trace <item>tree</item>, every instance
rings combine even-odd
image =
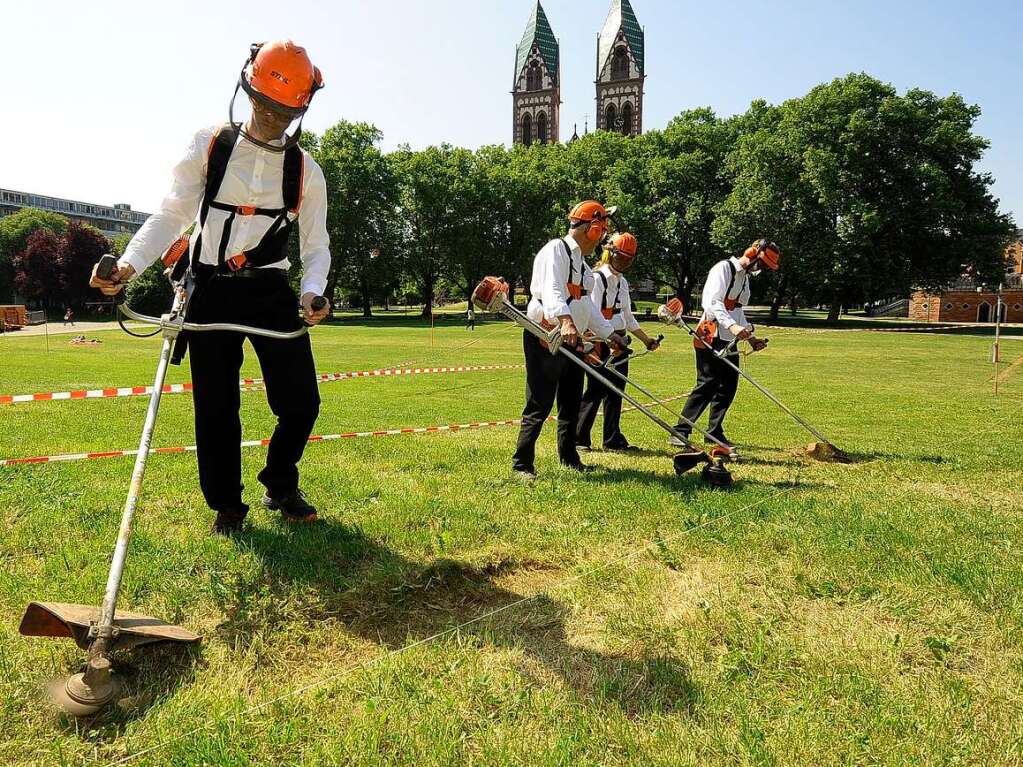
[[[15,277],[14,258],[26,249],[30,236],[42,228],[58,236],[63,234],[67,226],[67,219],[57,214],[32,208],[24,208],[0,220],[0,303],[13,299],[13,293]]]
[[[711,237],[715,211],[731,190],[730,183],[724,172],[725,161],[733,147],[741,125],[738,121],[721,121],[708,108],[682,112],[661,132],[652,132],[633,142],[634,150],[615,162],[610,171],[610,197],[621,203],[623,224],[637,236],[643,256],[638,262],[641,271],[673,286],[688,310],[694,285],[724,253]]]
[[[133,309],[139,312],[153,316],[159,316],[168,311],[172,305],[173,294],[170,282],[165,273],[163,266],[158,262],[133,279],[125,289],[125,299]]]
[[[111,243],[97,230],[90,226],[71,221],[62,240],[59,257],[61,300],[64,305],[79,308],[92,296],[88,283],[94,265],[99,261],[100,257],[111,250]]]
[[[860,73],[815,87],[805,96],[781,105],[778,120],[741,145],[731,163],[735,179],[733,191],[720,209],[715,231],[720,245],[732,244],[755,229],[773,227],[788,263],[783,279],[814,302],[828,303],[833,321],[849,303],[907,294],[915,286],[945,286],[966,271],[994,271],[1012,223],[999,212],[989,190],[992,179],[973,170],[988,142],[971,132],[980,110],[966,105],[958,95],[940,99],[927,91],[913,90],[901,97],[892,86]]]
[[[466,196],[454,193],[459,184],[458,171],[465,168],[467,150],[457,150],[448,144],[416,152],[405,146],[388,156],[398,181],[397,230],[401,258],[409,278],[418,286],[424,304],[423,317],[431,316],[437,280],[450,271],[449,257],[464,238],[466,222],[463,202]]]
[[[358,293],[363,304],[363,316],[370,316],[373,297],[392,282],[395,262],[392,244],[393,213],[396,200],[397,188],[391,165],[378,148],[382,133],[370,124],[340,121],[325,132],[318,140],[314,155],[324,172],[329,196],[327,227],[331,238],[332,262],[326,293],[333,299],[339,284]]]
[[[28,300],[44,308],[60,297],[60,260],[62,248],[62,240],[48,228],[41,228],[30,235],[25,249],[14,258],[15,288]]]

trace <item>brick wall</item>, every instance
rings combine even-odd
[[[911,295],[909,315],[910,319],[922,322],[978,322],[978,314],[980,305],[986,302],[989,308],[988,313],[989,321],[994,321],[997,298],[994,292],[979,293],[974,290],[946,291],[940,294],[932,294],[916,291]],[[1006,306],[1006,322],[1023,323],[1023,290],[1010,290],[1002,292],[1003,302]]]

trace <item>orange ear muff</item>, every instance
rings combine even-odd
[[[603,238],[607,231],[607,224],[606,219],[600,218],[595,218],[591,221],[587,232],[587,236],[590,241],[598,242]]]

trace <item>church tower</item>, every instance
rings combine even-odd
[[[644,45],[646,36],[639,24],[629,0],[613,0],[604,28],[597,40],[596,94],[597,124],[600,129],[619,132],[625,135],[636,136],[642,133],[643,102],[645,73]]]
[[[513,85],[513,143],[528,145],[534,142],[555,143],[559,141],[560,77],[559,45],[554,35],[542,6],[538,0],[516,51],[515,71]]]

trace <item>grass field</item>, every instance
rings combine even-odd
[[[522,485],[508,475],[515,427],[312,443],[302,464],[304,489],[321,508],[321,523],[296,530],[254,506],[246,532],[234,541],[211,536],[191,454],[152,457],[120,605],[182,624],[205,637],[197,650],[156,649],[118,656],[126,698],[94,720],[66,721],[44,705],[39,692],[46,680],[78,669],[84,656],[70,641],[21,638],[16,626],[28,601],[98,602],[132,464],[131,458],[0,468],[0,764],[351,765],[1010,765],[1023,763],[1022,369],[1007,374],[997,398],[991,393],[990,339],[870,332],[806,332],[788,328],[773,332],[770,351],[753,359],[750,370],[857,459],[852,465],[811,463],[797,453],[811,438],[744,384],[727,425],[752,460],[733,469],[738,483],[729,493],[708,491],[696,473],[674,477],[663,432],[634,412],[623,418],[625,433],[646,451],[637,456],[583,454],[598,470],[582,476],[557,468],[552,425],[541,438],[536,485]],[[522,370],[325,382],[318,434],[515,418],[521,410]],[[521,363],[521,337],[507,324],[483,324],[475,335],[449,325],[432,330],[411,320],[319,327],[313,334],[319,372],[396,366]],[[0,395],[151,383],[159,343],[106,332],[101,347],[75,349],[62,340],[0,337]],[[147,400],[142,398],[0,405],[0,458],[135,447]],[[692,347],[676,333],[662,351],[634,363],[635,378],[664,396],[684,392],[693,381]],[[155,445],[193,444],[189,395],[165,396]],[[273,421],[261,392],[242,394],[246,440],[270,435]],[[263,449],[244,451],[247,500],[257,502]],[[1023,355],[1023,342],[1004,342],[1007,361]],[[170,383],[190,380],[184,367],[172,369]]]

